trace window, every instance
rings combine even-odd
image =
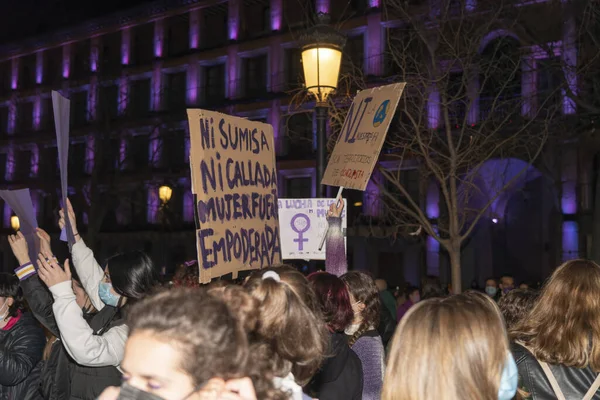
[[[9,112],[9,107],[7,106],[4,106],[0,107],[0,135],[6,135],[8,132]]]
[[[29,101],[25,101],[17,104],[17,123],[16,127],[17,131],[17,134],[29,132],[33,130],[33,103]]]
[[[304,80],[301,56],[301,50],[298,48],[285,49],[285,63],[286,85],[286,89],[295,88],[299,87]]]
[[[448,80],[446,92],[447,94],[447,104],[448,114],[451,124],[456,125],[462,125],[465,115],[468,102],[466,87],[466,82],[463,81],[463,72],[453,72],[448,75]]]
[[[242,37],[247,38],[257,37],[271,31],[270,22],[271,24],[270,11],[270,4],[269,0],[244,0],[242,15]]]
[[[20,59],[19,68],[19,89],[30,89],[35,87],[36,54],[30,54]]]
[[[312,153],[313,147],[313,113],[297,113],[284,118],[284,125],[285,138],[284,147],[284,154],[288,155],[303,156],[308,156]]]
[[[102,76],[114,76],[119,72],[121,65],[121,32],[119,31],[104,35],[101,41],[102,45],[99,66],[99,70]]]
[[[166,20],[166,33],[165,31],[166,39],[166,49],[165,53],[169,56],[178,56],[186,53],[188,49],[189,37],[189,14],[185,13],[184,14],[176,15],[171,17]]]
[[[213,104],[222,102],[225,98],[225,64],[219,64],[217,65],[209,66],[205,67],[204,76],[204,90],[202,91],[205,95],[205,102],[208,104]]]
[[[286,198],[311,198],[313,185],[311,177],[298,177],[294,178],[286,178],[285,183],[285,190]]]
[[[186,71],[169,74],[167,76],[167,88],[166,93],[168,110],[173,111],[181,111],[185,109],[186,103]]]
[[[399,182],[415,202],[419,203],[420,189],[419,185],[420,181],[419,176],[419,171],[416,169],[405,169],[407,170],[390,171],[392,175],[396,178],[394,181]],[[386,180],[384,185],[386,190],[393,196],[408,205],[408,201],[407,199],[393,182]]]
[[[52,104],[52,101],[50,97],[41,98],[41,112],[40,129],[45,130],[53,128],[54,120]]]
[[[113,119],[117,118],[118,114],[118,105],[119,89],[117,85],[110,85],[101,87],[99,93],[99,100],[98,113],[100,120],[105,119]]]
[[[185,130],[173,130],[165,133],[162,137],[163,148],[162,155],[162,161],[163,167],[171,170],[177,172],[185,168],[189,160],[186,160],[185,155],[185,137],[186,133]]]
[[[131,65],[144,65],[153,61],[154,57],[154,50],[153,46],[154,40],[154,22],[144,24],[135,26],[132,30],[130,54]]]
[[[17,155],[15,177],[17,181],[21,181],[26,179],[30,177],[31,172],[32,154],[32,150],[21,150],[17,152]]]
[[[350,37],[349,37],[343,52],[343,57],[341,69],[341,73],[351,73],[354,71],[358,71],[363,69],[364,61],[364,36],[362,34]]]
[[[104,139],[103,142],[104,151],[103,158],[104,164],[102,169],[108,173],[115,172],[120,165],[120,139],[116,138],[112,138],[108,139]]]
[[[41,176],[39,176],[45,180],[55,180],[59,176],[58,159],[58,154],[57,147],[46,147],[43,152],[41,165],[42,163]]]
[[[0,181],[5,181],[6,174],[7,154],[5,153],[0,153]]]
[[[138,226],[142,226],[147,224],[147,220],[148,198],[146,191],[140,188],[133,191],[131,198],[131,212],[133,224]]]
[[[202,47],[212,48],[213,47],[218,47],[226,43],[228,39],[228,7],[227,3],[223,3],[205,8],[203,14],[203,22],[201,25],[201,35]]]
[[[128,163],[131,168],[135,170],[139,170],[147,168],[149,160],[149,137],[146,135],[137,135],[130,138],[130,144],[128,147]]]
[[[312,1],[298,0],[289,0],[282,2],[283,10],[283,21],[289,28],[300,27],[304,25],[308,21],[308,17],[313,14],[315,9]]]
[[[63,58],[62,47],[58,47],[47,50],[44,55],[44,82],[45,84],[53,86],[61,82],[62,78],[62,62]]]
[[[540,59],[536,60],[537,80],[536,78],[537,99],[539,107],[546,109],[559,106],[561,99],[561,88],[563,81],[563,73],[561,69],[561,62],[560,57],[552,57],[554,58]]]
[[[85,175],[86,167],[86,160],[87,144],[84,142],[78,142],[70,145],[69,153],[68,172],[69,179],[76,179],[81,177]]]
[[[3,94],[7,92],[11,89],[12,67],[12,62],[9,60],[0,63],[0,90]]]
[[[72,48],[73,56],[72,54],[71,77],[74,79],[81,79],[87,76],[90,70],[90,57],[91,41],[88,39],[83,41],[77,42],[72,44]]]
[[[131,88],[130,93],[129,106],[131,111],[131,115],[137,117],[143,117],[148,115],[150,111],[151,91],[151,84],[150,79],[142,79],[138,80],[131,81]]]
[[[267,91],[267,55],[260,55],[258,56],[244,59],[244,83],[245,95],[249,97],[254,97],[264,95]]]
[[[71,125],[74,127],[80,127],[86,124],[88,120],[87,102],[88,98],[88,91],[79,91],[71,94],[71,109],[70,113]]]

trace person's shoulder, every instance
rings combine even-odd
[[[517,364],[521,363],[528,358],[533,357],[533,356],[529,350],[524,346],[520,343],[514,341],[510,343],[510,349]]]

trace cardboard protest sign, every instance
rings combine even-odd
[[[32,201],[29,189],[21,189],[19,190],[0,190],[0,196],[13,211],[19,219],[20,229],[27,242],[29,251],[30,259],[35,266],[36,262],[40,248],[39,238],[37,236],[36,230],[38,226]]]
[[[277,204],[277,178],[273,129],[271,125],[200,109],[188,109],[190,132],[190,162],[192,190],[195,196],[197,247],[201,283],[208,283],[212,279],[232,272],[234,279],[239,271],[261,268],[280,263],[281,255]]]
[[[61,187],[62,206],[66,209],[66,201],[68,194],[68,162],[69,140],[70,106],[70,100],[66,98],[56,91],[52,91],[52,100],[57,141]],[[65,227],[61,232],[60,239],[69,243],[70,248],[75,242],[75,240],[71,225],[70,218],[65,218]]]
[[[326,185],[343,187],[348,189],[365,190],[378,158],[383,145],[391,122],[406,83],[398,83],[362,91],[355,97],[346,117],[338,140],[330,158],[321,183]]]
[[[319,250],[319,244],[322,236],[327,229],[328,225],[326,218],[327,212],[331,204],[335,203],[336,199],[279,199],[279,222],[280,224],[282,259],[289,259],[325,260],[325,248]],[[342,214],[342,229],[346,230],[347,222],[346,206]],[[347,201],[343,200],[345,205]]]

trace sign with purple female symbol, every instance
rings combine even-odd
[[[279,220],[280,224],[282,259],[325,260],[325,247],[319,250],[320,239],[325,232],[327,227],[327,222],[326,218],[329,206],[335,202],[335,199],[279,199],[278,204]],[[342,229],[346,229],[347,221],[345,207],[342,216]]]

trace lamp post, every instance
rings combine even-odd
[[[11,227],[15,232],[19,231],[20,227],[20,222],[19,218],[15,215],[12,215],[10,219],[10,223]]]
[[[159,187],[158,192],[159,198],[161,202],[160,210],[161,218],[161,234],[162,238],[161,243],[161,264],[161,273],[163,276],[167,274],[166,267],[166,239],[165,235],[167,222],[166,210],[169,202],[171,199],[173,191],[171,187],[167,185],[163,185]]]
[[[346,41],[345,36],[329,25],[329,15],[319,12],[316,25],[301,38],[303,45],[301,54],[306,87],[307,91],[315,96],[316,100],[315,113],[317,133],[317,192],[317,197],[326,197],[325,188],[321,183],[325,168],[326,160],[326,127],[328,114],[327,101],[328,96],[337,89],[342,57],[342,49]]]

